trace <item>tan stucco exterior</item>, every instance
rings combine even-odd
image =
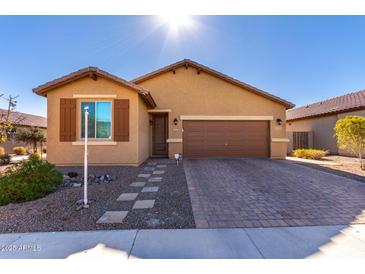
[[[330,154],[351,155],[351,153],[345,151],[338,148],[334,134],[334,129],[335,125],[338,120],[350,115],[365,116],[365,110],[360,110],[358,111],[348,112],[313,118],[304,119],[289,121],[287,123],[287,130],[289,139],[292,132],[310,132],[312,136],[312,146],[310,143],[310,148],[319,149],[329,150]],[[291,144],[289,144],[288,149],[288,153],[291,153]]]
[[[197,69],[191,68],[179,67],[174,73],[170,71],[138,84],[149,89],[159,109],[168,109],[172,111],[168,112],[169,135],[169,139],[182,139],[182,123],[181,116],[190,115],[201,116],[270,116],[274,118],[270,122],[270,133],[272,138],[286,138],[285,123],[285,106],[268,99],[206,73],[197,74]],[[283,158],[286,154],[286,141],[282,142],[271,142],[271,158]],[[169,143],[169,156],[172,157],[176,153],[182,153],[182,143]],[[276,118],[280,118],[284,123],[279,126],[276,122]],[[179,120],[178,125],[172,124],[175,117]]]
[[[129,142],[114,142],[113,137],[109,140],[90,140],[89,153],[89,164],[94,165],[139,165],[152,155],[152,130],[151,121],[154,113],[166,113],[168,117],[168,151],[169,157],[173,157],[175,153],[183,153],[183,119],[197,119],[201,116],[205,119],[250,120],[268,120],[270,125],[270,157],[275,158],[285,158],[287,149],[285,111],[287,106],[239,86],[207,73],[199,71],[195,68],[182,66],[171,71],[167,71],[137,84],[139,86],[149,91],[157,106],[154,108],[148,107],[146,103],[136,91],[132,88],[103,77],[94,78],[86,77],[58,86],[47,91],[48,123],[48,150],[47,159],[51,162],[58,165],[83,165],[83,149],[80,131],[81,119],[81,101],[109,101],[113,103],[113,99],[129,99]],[[60,142],[60,98],[73,98],[77,100],[76,115],[77,140],[73,142]],[[276,122],[277,118],[282,120],[281,126]],[[176,126],[173,122],[175,118],[179,119]],[[114,117],[112,117],[112,128],[114,123]]]
[[[55,89],[47,93],[48,140],[48,146],[47,159],[52,163],[59,165],[81,165],[83,162],[83,145],[76,145],[71,142],[59,142],[60,98],[73,98],[73,94],[100,94],[116,94],[118,99],[130,99],[130,137],[128,142],[118,142],[114,145],[89,145],[89,160],[90,164],[105,165],[137,165],[144,161],[148,156],[146,152],[143,130],[145,126],[145,107],[140,103],[140,99],[138,95],[135,91],[106,79],[100,78],[96,81],[86,77]],[[106,100],[114,101],[113,99],[77,98],[77,137],[80,141],[80,116],[81,101]]]

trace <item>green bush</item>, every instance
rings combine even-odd
[[[24,161],[6,170],[3,176],[0,177],[0,205],[4,205],[8,204],[33,200],[43,197],[55,189],[56,186],[62,184],[63,180],[63,175],[54,168],[56,167],[46,161],[42,161],[31,155],[28,161]]]
[[[293,156],[299,158],[310,159],[319,160],[321,159],[329,153],[329,152],[324,150],[310,149],[297,149],[293,151]]]
[[[13,152],[17,155],[25,155],[27,153],[27,149],[25,147],[19,146],[18,147],[14,147],[13,150]]]
[[[5,155],[5,151],[4,147],[0,147],[0,156],[4,156]]]
[[[34,152],[31,156],[35,157],[37,160],[41,160],[41,154],[38,152]]]

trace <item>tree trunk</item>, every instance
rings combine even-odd
[[[362,156],[362,152],[360,152],[359,155],[360,166],[361,170],[365,170],[365,166],[363,162]]]

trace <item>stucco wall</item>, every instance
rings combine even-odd
[[[351,115],[365,116],[365,110],[360,110],[362,111],[357,111],[344,113],[321,117],[315,118],[292,121],[287,122],[287,129],[288,133],[296,131],[308,131],[313,133],[313,148],[318,149],[322,149],[329,150],[331,154],[351,155],[351,153],[345,151],[338,148],[334,134],[334,128],[338,119],[346,118],[344,117]]]
[[[168,115],[169,119],[169,139],[175,139],[182,138],[182,122],[179,117],[182,115],[210,115],[235,116],[239,115],[256,116],[273,116],[275,120],[271,122],[271,138],[286,138],[285,123],[285,108],[282,104],[277,103],[258,95],[203,72],[199,74],[195,68],[188,68],[183,67],[176,69],[176,74],[170,71],[138,84],[149,89],[159,109],[171,109]],[[286,143],[271,143],[271,155],[273,158],[278,157],[285,157],[286,153]],[[171,158],[174,153],[182,153],[182,145],[177,143],[169,143],[169,154]],[[278,118],[282,119],[284,123],[280,127],[274,121]],[[180,119],[178,125],[173,125],[173,120],[176,118]]]
[[[150,118],[148,112],[147,113],[148,110],[146,105],[140,97],[139,100],[139,122],[138,126],[139,130],[138,138],[139,138],[138,154],[139,160],[138,158],[139,163],[141,163],[148,159],[151,154],[150,153],[150,139],[151,141],[150,132],[150,124],[149,122]]]
[[[334,131],[333,129],[337,120],[337,115],[328,116],[303,120],[291,121],[287,123],[287,132],[300,131],[306,131],[313,132],[313,148],[318,149],[324,149],[329,151],[334,154],[338,153],[336,141],[333,136],[334,136]]]
[[[73,94],[116,94],[118,99],[130,99],[130,138],[129,142],[119,142],[115,145],[107,145],[89,146],[89,160],[90,164],[108,165],[118,165],[122,164],[133,165],[137,165],[140,161],[138,153],[139,107],[139,96],[137,92],[108,80],[99,77],[96,82],[88,77],[73,82],[69,84],[60,87],[48,92],[47,97],[48,137],[48,148],[47,159],[52,163],[59,165],[81,165],[83,162],[83,146],[77,145],[73,145],[72,142],[59,142],[59,135],[60,108],[59,104],[61,98],[73,98]],[[77,99],[77,138],[80,139],[80,105],[82,100],[91,100],[85,99]],[[112,101],[114,99],[105,99]]]

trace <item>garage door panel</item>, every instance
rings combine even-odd
[[[269,121],[184,121],[183,126],[184,130],[183,137],[183,151],[185,157],[269,157]]]

